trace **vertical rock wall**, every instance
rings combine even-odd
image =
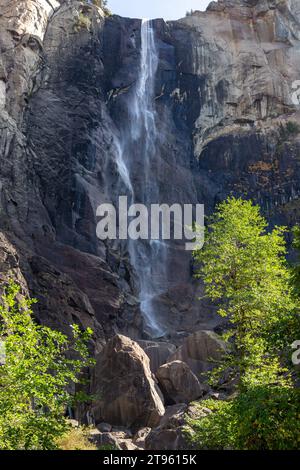
[[[0,1],[0,227],[2,234],[0,240],[1,279],[7,279],[11,271],[23,279],[23,286],[39,299],[36,314],[41,321],[66,331],[74,321],[95,328],[95,348],[99,351],[105,339],[118,332],[137,338],[143,337],[143,324],[137,299],[136,276],[130,263],[126,244],[100,242],[96,236],[96,208],[101,202],[116,201],[120,190],[120,177],[118,167],[119,140],[128,122],[130,102],[138,74],[141,47],[140,20],[121,18],[117,16],[105,17],[101,9],[82,1]],[[160,137],[153,166],[162,199],[165,203],[205,203],[207,212],[230,193],[249,196],[261,204],[271,222],[292,224],[299,220],[300,168],[299,134],[285,130],[288,122],[300,122],[298,110],[292,100],[292,83],[300,78],[300,9],[297,0],[266,1],[226,0],[211,3],[208,10],[174,22],[154,21],[159,55],[159,64],[155,87],[155,101]],[[216,325],[211,306],[197,301],[200,287],[192,279],[191,255],[175,244],[167,263],[169,283],[157,306],[157,314],[176,343],[187,332]],[[137,189],[141,186],[143,166],[138,149],[132,155],[133,180]]]

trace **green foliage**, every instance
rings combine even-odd
[[[300,127],[298,123],[293,121],[288,121],[288,123],[286,125],[286,132],[290,135],[295,135],[299,134],[300,130]]]
[[[67,430],[67,423],[64,417],[64,412],[67,406],[72,404],[73,399],[67,390],[70,384],[80,382],[80,374],[83,368],[92,364],[89,355],[87,345],[92,333],[90,329],[82,333],[77,325],[73,325],[73,339],[70,340],[60,332],[36,324],[33,319],[31,307],[35,301],[22,297],[18,286],[11,282],[2,296],[2,301],[0,307],[0,338],[5,344],[5,363],[0,368],[0,449],[5,450],[34,450],[38,449],[47,450],[57,448],[56,440]],[[70,359],[71,354],[77,358]]]
[[[233,449],[235,446],[235,438],[234,434],[235,430],[235,424],[231,410],[233,406],[231,402],[221,401],[211,399],[205,400],[197,404],[199,413],[203,413],[204,417],[195,419],[187,417],[186,422],[185,433],[188,440],[199,450],[214,450]],[[213,413],[209,414],[203,410],[209,410]]]
[[[286,369],[281,366],[278,351],[283,350],[294,341],[294,324],[298,306],[293,295],[292,276],[285,259],[286,249],[284,237],[285,228],[277,227],[267,234],[267,223],[260,213],[259,207],[241,199],[230,198],[218,206],[216,213],[211,218],[204,248],[195,252],[195,258],[200,265],[198,275],[203,280],[207,296],[221,307],[217,310],[221,316],[228,317],[232,325],[231,335],[234,339],[235,349],[234,356],[228,357],[226,366],[230,365],[240,377],[240,385],[245,387],[255,385],[280,382],[284,384],[288,381],[286,377]]]
[[[80,12],[75,25],[74,24],[74,28],[75,32],[80,32],[78,31],[85,30],[90,31],[90,29],[92,24],[91,19],[82,12]]]
[[[294,247],[298,253],[298,260],[297,262],[293,267],[294,284],[297,295],[299,295],[300,297],[300,226],[298,225],[294,227],[293,232],[294,237],[293,244]]]
[[[298,135],[300,132],[300,127],[298,123],[294,121],[288,121],[285,125],[281,124],[280,127],[280,135],[281,141],[287,141],[290,137]]]
[[[242,393],[232,400],[228,401],[217,401],[209,400],[199,403],[199,407],[209,408],[212,412],[201,419],[196,420],[188,419],[186,432],[192,443],[199,449],[213,449],[218,450],[223,449],[246,450],[297,450],[300,446],[300,429],[299,425],[300,411],[300,390],[287,387],[276,387],[258,386],[250,389]]]
[[[278,227],[267,233],[267,224],[258,207],[251,202],[233,198],[229,198],[219,205],[209,224],[204,248],[195,252],[195,257],[199,265],[198,277],[204,281],[206,295],[212,300],[218,303],[220,315],[229,319],[232,329],[225,335],[234,342],[233,354],[225,356],[222,366],[212,375],[213,379],[226,369],[232,371],[233,376],[239,378],[239,393],[227,401],[203,401],[198,406],[208,408],[213,412],[200,419],[188,419],[187,433],[194,444],[201,449],[278,450],[298,449],[300,444],[300,390],[293,388],[293,369],[290,363],[291,345],[300,332],[299,323],[299,299],[293,287],[294,276],[286,261],[285,227]],[[300,249],[300,229],[295,228],[295,247]]]

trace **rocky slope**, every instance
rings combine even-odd
[[[102,243],[96,236],[96,206],[105,201],[115,201],[120,191],[120,176],[118,170],[118,139],[127,132],[131,95],[138,76],[141,49],[140,20],[116,17],[105,17],[101,9],[82,1],[28,0],[0,0],[0,230],[0,280],[6,280],[12,273],[38,300],[36,315],[39,321],[67,332],[73,322],[94,328],[94,351],[99,353],[105,341],[118,332],[135,339],[147,339],[139,306],[136,279],[126,245]],[[155,80],[155,103],[160,134],[153,166],[161,201],[168,203],[205,203],[207,212],[229,194],[246,194],[260,203],[271,222],[292,224],[299,219],[300,173],[299,135],[286,123],[299,121],[298,108],[292,100],[292,83],[300,78],[300,7],[298,0],[221,0],[212,2],[205,13],[199,12],[178,21],[166,22],[157,19],[154,23],[159,55],[158,71]],[[168,283],[157,304],[157,314],[166,331],[166,338],[177,345],[191,332],[217,325],[210,305],[196,301],[199,288],[192,279],[191,255],[174,245],[167,263]],[[138,149],[131,154],[132,178],[138,191],[142,191],[142,165]]]

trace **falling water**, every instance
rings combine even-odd
[[[115,136],[114,145],[120,185],[119,189],[125,189],[129,197],[130,203],[141,203],[147,206],[149,212],[152,203],[160,203],[160,193],[158,181],[159,166],[157,156],[158,130],[156,124],[155,89],[155,81],[159,62],[154,30],[152,21],[143,20],[141,26],[141,51],[139,71],[136,83],[128,97],[127,104],[129,117],[128,121],[124,124],[119,137]],[[137,280],[141,310],[144,318],[146,332],[153,338],[164,337],[165,329],[160,323],[155,305],[160,295],[166,291],[167,276],[166,271],[168,245],[162,241],[128,240],[128,248],[131,263],[135,271]],[[136,179],[134,178],[137,168],[139,169],[138,184],[135,184]]]
[[[132,198],[133,196],[133,189],[129,173],[128,168],[124,159],[124,155],[120,141],[117,137],[115,137],[114,142],[114,143],[116,150],[116,161],[119,175],[126,188],[129,192],[131,196]]]
[[[159,188],[157,180],[157,173],[159,169],[156,165],[155,157],[157,149],[158,131],[156,124],[155,95],[155,80],[158,67],[158,51],[156,45],[155,36],[152,22],[144,19],[141,26],[141,53],[139,77],[129,105],[131,120],[130,132],[132,141],[138,147],[140,156],[143,160],[143,173],[140,177],[142,182],[140,194],[135,198],[135,202],[143,203],[150,209],[151,203],[159,203]],[[154,338],[162,337],[165,333],[163,326],[159,323],[155,309],[155,299],[165,291],[164,284],[166,280],[165,268],[166,264],[166,245],[158,240],[153,242],[137,241],[130,241],[129,246],[131,261],[139,280],[139,292],[141,307],[145,322],[147,332]]]
[[[145,152],[146,160],[146,165],[155,151],[155,145],[157,137],[155,102],[155,78],[158,67],[158,53],[155,41],[154,30],[152,26],[152,22],[144,19],[143,18],[141,28],[141,50],[140,73],[134,95],[131,109],[132,119],[132,135],[135,140],[145,139]]]

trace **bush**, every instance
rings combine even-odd
[[[210,399],[201,402],[197,404],[199,414],[203,413],[204,417],[197,419],[186,418],[187,425],[185,431],[188,441],[190,441],[193,446],[200,450],[220,450],[232,448],[233,450],[235,444],[232,417],[232,402],[218,401]],[[211,414],[207,414],[206,409],[211,410]]]
[[[91,25],[92,24],[91,19],[87,16],[85,16],[83,12],[80,12],[76,23],[74,27],[75,32],[80,32],[78,31],[86,29],[84,30],[90,31]]]
[[[289,135],[295,135],[299,134],[300,130],[300,128],[299,124],[293,121],[289,121],[286,125],[286,130]]]
[[[292,266],[293,272],[293,279],[296,293],[300,296],[300,226],[296,225],[293,230],[294,239],[293,242],[293,246],[295,249],[297,253],[297,262]]]
[[[67,406],[72,406],[74,399],[67,391],[72,384],[80,382],[81,370],[94,362],[90,360],[87,344],[92,334],[91,330],[82,333],[77,325],[73,325],[73,339],[71,340],[59,332],[35,323],[31,306],[34,300],[21,297],[19,286],[12,282],[5,290],[0,303],[0,340],[5,344],[5,355],[3,363],[0,367],[0,446],[1,450],[52,450],[57,448],[56,440],[65,433],[68,426],[64,414]]]
[[[290,137],[298,135],[300,132],[300,126],[297,122],[293,121],[288,121],[285,125],[281,124],[280,127],[280,135],[281,141],[285,141],[289,139]]]
[[[202,402],[199,406],[210,408],[213,412],[202,419],[194,420],[188,418],[187,422],[189,426],[186,431],[190,440],[198,449],[268,450],[296,450],[300,448],[300,429],[299,425],[300,409],[300,390],[287,387],[261,387],[253,388],[240,394],[235,398],[229,401],[215,401],[209,400]]]

